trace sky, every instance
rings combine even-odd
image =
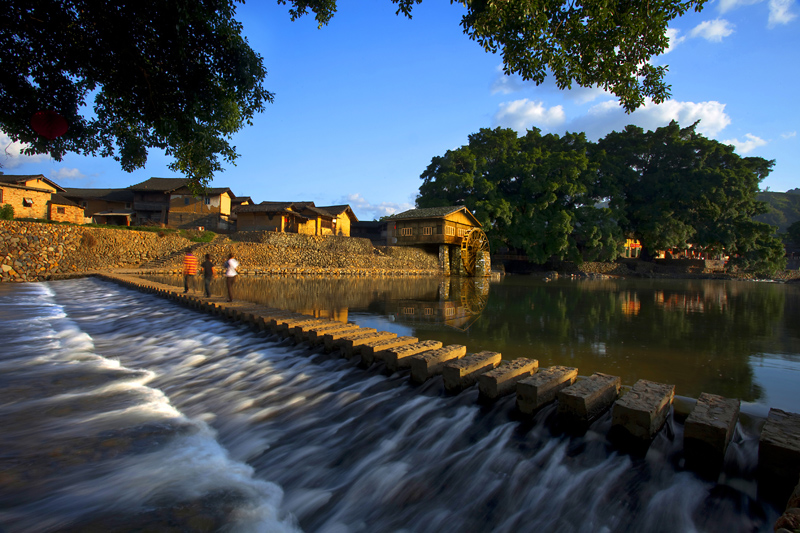
[[[657,105],[650,102],[630,115],[625,113],[614,96],[593,87],[559,91],[550,78],[541,86],[502,74],[502,57],[488,53],[464,34],[459,24],[465,8],[440,0],[428,0],[414,7],[412,20],[395,14],[396,6],[389,0],[338,0],[338,11],[328,25],[319,30],[312,14],[291,22],[287,6],[254,0],[238,7],[237,17],[252,48],[263,56],[268,73],[264,86],[276,96],[271,104],[232,139],[241,157],[213,179],[212,187],[228,187],[238,196],[249,196],[255,201],[314,201],[318,206],[350,204],[359,220],[371,220],[413,207],[423,173],[433,158],[468,143],[468,136],[481,128],[510,127],[521,133],[534,126],[546,133],[585,132],[592,141],[632,123],[649,131],[675,120],[686,127],[699,119],[698,132],[735,147],[738,154],[775,160],[774,170],[761,184],[762,190],[781,191],[800,187],[800,112],[798,106],[800,80],[800,7],[796,0],[715,0],[707,2],[701,13],[692,12],[671,22],[669,50],[651,62],[670,66],[665,82],[671,86],[672,99]],[[145,168],[127,174],[115,160],[68,154],[60,163],[45,156],[18,156],[19,147],[0,131],[0,163],[5,174],[42,174],[64,187],[93,188],[126,187],[153,177],[182,177],[168,170],[169,157],[152,149]]]

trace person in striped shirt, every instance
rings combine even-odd
[[[184,286],[184,293],[188,293],[189,289],[189,285],[190,277],[196,276],[198,269],[198,263],[196,258],[191,251],[187,251],[184,257],[183,264]]]

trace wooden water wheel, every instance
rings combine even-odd
[[[477,260],[482,256],[483,252],[489,252],[489,247],[488,240],[485,234],[481,229],[473,228],[464,235],[461,242],[461,256],[464,268],[467,274],[471,276],[475,276],[476,270]]]

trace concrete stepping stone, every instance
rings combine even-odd
[[[575,422],[587,424],[596,418],[612,405],[617,398],[621,387],[621,381],[619,377],[609,375],[601,373],[597,373],[569,387],[563,389],[557,393],[558,407],[558,414]]]
[[[452,360],[463,358],[466,354],[466,346],[460,345],[448,345],[448,346],[411,356],[409,364],[411,371],[411,381],[417,383],[423,383],[436,375],[440,374],[445,363]]]
[[[395,339],[397,335],[391,332],[382,331],[374,333],[357,335],[350,337],[343,337],[340,342],[340,348],[344,356],[348,358],[351,358],[360,353],[362,346],[367,343],[385,340]]]
[[[800,414],[786,412],[779,409],[771,408],[760,437],[758,454],[760,475],[794,485],[800,476]]]
[[[369,342],[361,346],[361,351],[362,365],[367,367],[373,364],[376,360],[377,353],[386,350],[419,342],[418,337],[403,336],[392,339]]]
[[[621,429],[632,437],[643,441],[651,440],[661,428],[667,419],[674,396],[675,386],[639,379],[627,393],[614,404],[612,415],[612,428]]]
[[[370,333],[378,333],[374,328],[359,328],[356,330],[342,330],[326,333],[323,337],[325,351],[330,352],[339,347],[340,343],[339,341],[345,337],[350,337]]]
[[[496,368],[480,375],[477,379],[480,399],[484,401],[495,401],[501,397],[515,392],[517,383],[537,372],[538,368],[538,360],[525,358],[518,358],[513,360],[503,362]]]
[[[502,359],[501,353],[488,351],[483,351],[445,364],[442,370],[442,375],[444,380],[445,390],[450,393],[457,393],[471,386],[476,383],[479,376],[484,373],[494,369],[499,365]]]
[[[443,346],[440,341],[427,340],[416,343],[400,346],[380,351],[376,353],[376,358],[385,362],[387,367],[392,373],[402,368],[408,368],[410,365],[410,358],[415,355],[424,352],[439,349]]]
[[[519,411],[525,414],[533,414],[542,407],[554,401],[558,392],[563,389],[574,384],[577,378],[578,368],[563,366],[554,366],[540,370],[535,374],[516,383],[516,404]]]
[[[293,333],[293,329],[298,326],[324,325],[329,323],[330,321],[307,316],[305,318],[293,320],[287,320],[281,323],[276,326],[276,332],[285,336],[289,336]]]
[[[348,325],[341,322],[330,320],[326,320],[325,322],[318,324],[308,324],[296,325],[291,329],[291,333],[295,338],[299,342],[306,339],[311,331],[322,331],[328,328],[332,329]],[[349,325],[353,328],[357,327],[354,323]]]
[[[730,399],[717,395],[702,392],[694,408],[685,421],[683,445],[686,462],[691,466],[705,467],[709,464],[721,465],[734,431],[740,410],[740,399]]]
[[[313,328],[309,330],[304,334],[306,339],[313,344],[320,344],[324,342],[324,335],[330,333],[334,333],[348,331],[353,331],[361,328],[360,326],[350,323],[338,323],[335,325],[317,328]]]

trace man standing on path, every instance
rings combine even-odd
[[[236,269],[238,268],[239,262],[234,258],[234,254],[230,253],[229,257],[225,264],[226,274],[225,272],[228,297],[228,302],[232,302],[232,288],[236,277],[238,273]]]
[[[184,293],[188,293],[189,289],[189,281],[190,277],[197,274],[198,267],[198,263],[196,258],[191,251],[187,251],[184,257],[183,263],[184,285]]]
[[[204,280],[204,285],[205,295],[208,299],[211,296],[210,291],[210,287],[212,278],[214,277],[213,264],[211,261],[210,254],[205,254],[205,261],[201,265],[203,270]]]

